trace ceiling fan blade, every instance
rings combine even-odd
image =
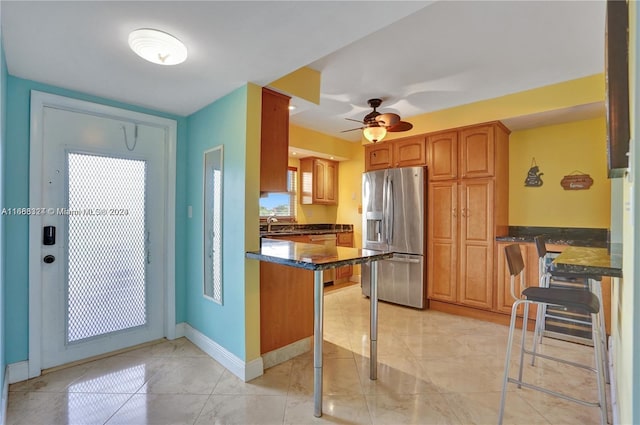
[[[414,126],[410,123],[405,121],[399,121],[398,123],[392,126],[387,127],[387,131],[390,132],[401,132],[411,130]]]
[[[345,120],[347,120],[357,122],[363,124],[364,124],[363,121],[349,118],[345,118]]]
[[[387,127],[393,126],[400,122],[400,116],[394,113],[384,113],[379,115],[378,114],[375,118],[375,122],[376,121],[383,124]]]
[[[364,128],[365,127],[358,127],[360,128],[355,128],[347,130],[344,130],[340,132],[342,133],[349,132],[357,130],[360,130]]]

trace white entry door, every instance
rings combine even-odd
[[[41,370],[160,338],[165,335],[165,317],[167,238],[165,226],[167,210],[167,129],[122,118],[68,110],[44,105],[42,109],[42,152],[41,175],[41,201],[38,208],[31,198],[32,213],[40,220],[42,240],[32,250],[39,257],[41,301]]]

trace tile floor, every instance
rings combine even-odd
[[[312,353],[307,353],[265,371],[265,375],[245,384],[185,339],[166,341],[104,359],[55,371],[31,380],[10,385],[6,425],[71,424],[304,424],[327,423],[358,424],[496,424],[507,335],[507,327],[432,311],[421,311],[380,303],[378,381],[368,380],[368,300],[362,297],[358,285],[327,293],[325,300],[324,417],[313,418],[313,372]],[[518,390],[510,383],[505,420],[508,424],[598,424],[598,410],[563,401],[532,390]],[[581,396],[596,400],[594,374],[541,360],[536,368],[526,370],[526,377],[535,382],[549,384],[551,388],[563,388]],[[564,353],[577,360],[591,360],[591,350],[584,346],[546,339],[543,351]]]

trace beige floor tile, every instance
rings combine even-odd
[[[194,425],[201,425],[222,424],[227,425],[274,424],[283,424],[285,408],[287,397],[283,396],[249,395],[213,395],[207,402]]]
[[[356,356],[356,362],[358,366],[360,380],[364,394],[415,394],[434,393],[438,392],[438,388],[433,384],[426,374],[423,373],[418,361],[414,357],[394,356],[378,357],[377,380],[370,380],[370,362],[368,357]]]
[[[138,392],[144,393],[167,394],[200,394],[207,395],[211,394],[219,380],[225,370],[219,363],[208,357],[166,357],[157,360],[156,373],[150,377]]]
[[[82,364],[47,373],[35,378],[9,385],[9,392],[16,391],[35,391],[58,392],[66,391],[71,384],[81,378],[92,366],[89,364]]]
[[[160,394],[135,394],[126,402],[118,412],[106,422],[106,425],[142,425],[146,424],[163,425],[172,425],[193,424],[198,417],[208,399],[207,395],[194,395],[174,394],[170,395]]]
[[[6,425],[48,425],[57,424],[82,425],[103,424],[132,396],[128,394],[96,394],[52,392],[11,392],[9,396]]]
[[[363,425],[373,424],[366,401],[363,395],[328,395],[323,397],[323,413],[321,417],[317,418],[313,415],[314,407],[314,402],[312,397],[304,396],[291,396],[287,399],[287,403],[285,413],[284,424],[289,425],[319,424],[328,423],[336,424]]]
[[[358,395],[362,394],[362,389],[359,378],[354,359],[334,358],[325,358],[323,361],[323,395]],[[295,358],[292,369],[289,391],[289,395],[306,395],[310,397],[313,395],[314,379],[314,374],[313,359],[308,357]]]
[[[481,392],[479,393],[455,393],[443,394],[443,396],[454,409],[455,414],[463,424],[475,424],[479,425],[490,424],[495,424],[499,415],[500,392]],[[550,423],[529,404],[516,394],[510,393],[509,392],[503,420],[503,424],[516,425],[549,425]]]
[[[213,392],[214,395],[260,395],[287,396],[289,389],[291,372],[293,365],[293,360],[288,361],[265,370],[263,375],[248,382],[244,382],[229,371],[224,371]]]
[[[438,394],[417,394],[413,395],[399,394],[394,394],[390,395],[384,394],[382,395],[366,395],[367,403],[373,420],[373,424],[378,425],[418,424],[422,425],[431,424],[463,424],[456,415],[454,409],[442,395]]]
[[[495,360],[492,356],[484,355],[469,356],[442,358],[417,358],[424,373],[428,376],[441,393],[464,393],[490,391],[500,391],[502,387],[503,375],[499,368],[492,366],[490,367],[485,364],[495,364]]]

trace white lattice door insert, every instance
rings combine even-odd
[[[68,343],[109,333],[146,325],[146,207],[146,161],[75,153],[68,153],[68,241],[66,302],[67,306],[66,337]]]

